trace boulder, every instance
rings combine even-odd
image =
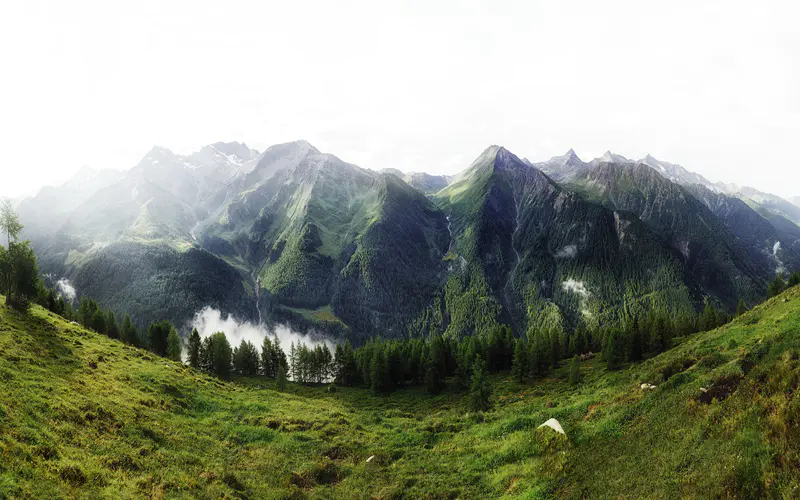
[[[563,435],[566,435],[561,425],[557,419],[551,418],[542,424],[538,427],[539,429],[543,427],[548,427]]]

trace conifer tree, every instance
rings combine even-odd
[[[120,328],[115,315],[113,311],[109,308],[107,311],[106,316],[105,327],[106,331],[105,332],[107,336],[113,339],[117,339],[120,338]]]
[[[578,385],[581,382],[580,364],[579,358],[576,354],[572,359],[569,370],[569,384],[574,387]]]
[[[200,359],[201,339],[198,330],[194,327],[189,337],[188,348],[188,357],[189,365],[194,368],[200,368]]]
[[[232,359],[232,352],[231,347],[224,333],[222,332],[216,332],[203,340],[203,347],[201,351],[201,364],[204,369],[216,375],[221,378],[228,378],[230,374]]]
[[[276,376],[276,386],[279,391],[284,391],[286,387],[287,382],[286,371],[286,366],[282,363],[278,368]]]
[[[786,286],[783,275],[778,273],[773,281],[769,284],[768,288],[767,297],[771,298],[781,294],[785,290]]]
[[[128,344],[135,346],[139,346],[139,341],[138,334],[134,325],[129,315],[125,314],[122,325],[121,330],[121,336],[122,340]]]
[[[644,343],[643,334],[639,325],[638,317],[635,317],[630,329],[630,342],[629,355],[628,357],[630,361],[640,361],[643,356],[643,345]]]
[[[528,363],[529,357],[527,344],[524,339],[520,338],[516,342],[512,367],[512,374],[518,383],[522,383],[529,370]]]
[[[431,394],[437,394],[441,392],[444,387],[444,382],[439,365],[434,358],[433,354],[431,354],[425,364],[425,383],[427,391]]]
[[[279,337],[275,336],[273,340],[272,345],[272,364],[274,368],[275,375],[277,378],[277,367],[282,365],[284,366],[288,366],[288,362],[287,357],[281,346]]]
[[[255,347],[251,342],[242,339],[240,345],[233,350],[233,365],[235,372],[241,375],[250,376],[256,375],[259,367],[258,364],[259,357]]]
[[[272,378],[276,377],[277,372],[272,369],[274,368],[273,361],[275,358],[273,344],[269,336],[265,336],[262,343],[261,356],[261,371],[263,375]]]
[[[150,350],[156,354],[163,357],[167,357],[168,353],[168,339],[170,332],[175,327],[167,320],[162,320],[162,321],[152,323],[148,329],[148,338]]]
[[[623,360],[624,345],[620,334],[616,329],[612,329],[608,335],[604,352],[604,356],[608,370],[615,370],[619,368]]]
[[[456,371],[455,376],[456,386],[456,390],[468,390],[469,388],[471,377],[472,361],[475,357],[474,350],[470,349],[469,345],[461,345],[457,352],[456,359]],[[431,386],[436,390],[442,390],[434,385]],[[437,375],[439,373],[437,369],[436,371]],[[433,372],[430,376],[433,377]]]
[[[355,384],[358,378],[358,370],[352,345],[348,339],[343,345],[339,344],[336,349],[336,358],[335,363],[337,370],[336,380],[339,384],[349,386]]]
[[[713,305],[709,301],[706,305],[700,319],[700,329],[703,331],[709,331],[715,329],[717,325],[717,314],[716,310]]]
[[[372,359],[370,363],[370,376],[371,388],[374,393],[388,392],[390,389],[389,368],[386,354],[382,345],[378,345],[374,350]]]
[[[491,408],[491,404],[490,400],[491,394],[491,389],[487,377],[486,363],[480,356],[476,356],[473,364],[471,382],[469,394],[469,406],[472,411],[485,411]]]
[[[293,381],[298,381],[298,369],[297,350],[294,341],[291,341],[290,345],[289,364],[290,375]]]
[[[747,308],[745,304],[743,299],[740,299],[737,306],[737,310],[736,315],[738,316],[736,317],[741,316],[747,312]]]
[[[181,361],[181,353],[182,351],[180,338],[177,331],[174,327],[171,327],[168,334],[167,341],[167,358],[174,361]]]
[[[95,331],[99,333],[105,333],[106,327],[105,328],[106,320],[105,316],[100,308],[95,309],[91,320],[91,328]]]

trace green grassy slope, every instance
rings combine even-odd
[[[0,498],[144,497],[169,498],[427,498],[495,498],[500,497],[635,498],[795,496],[800,480],[796,472],[800,457],[800,399],[794,397],[800,377],[800,288],[795,288],[721,329],[687,338],[678,347],[643,363],[609,374],[597,359],[582,363],[583,383],[575,390],[566,385],[564,367],[545,380],[521,387],[504,375],[494,377],[494,409],[484,415],[468,414],[464,396],[448,391],[434,398],[416,389],[405,389],[386,397],[373,397],[363,389],[343,389],[331,395],[322,388],[290,385],[286,393],[275,392],[271,381],[258,378],[223,382],[72,325],[35,306],[27,317],[0,307]],[[566,429],[566,440],[536,426],[554,416]],[[641,390],[643,381],[658,386],[653,390]]]

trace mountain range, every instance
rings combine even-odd
[[[206,305],[251,321],[279,321],[358,339],[379,334],[388,337],[444,333],[453,337],[484,332],[498,323],[509,323],[518,334],[539,328],[607,325],[654,307],[687,317],[708,302],[732,311],[740,299],[751,305],[762,299],[775,272],[800,270],[800,208],[788,200],[752,189],[712,182],[679,166],[649,156],[635,161],[611,152],[585,163],[573,151],[537,164],[491,145],[464,171],[454,176],[366,170],[318,150],[303,140],[256,151],[241,143],[216,143],[184,156],[156,146],[128,172],[84,168],[62,186],[46,188],[19,204],[20,217],[40,259],[41,270],[53,280],[68,278],[78,291],[117,311],[129,313],[140,326],[164,317],[182,325]]]

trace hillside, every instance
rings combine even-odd
[[[461,177],[436,195],[437,203],[450,219],[453,242],[450,251],[453,258],[445,293],[449,318],[448,333],[458,335],[464,332],[485,332],[492,320],[512,323],[520,333],[536,329],[558,326],[571,327],[581,322],[593,327],[623,322],[626,315],[649,309],[669,310],[673,314],[689,314],[698,295],[696,284],[685,279],[682,265],[669,248],[639,220],[627,213],[610,210],[563,189],[540,171],[529,166],[505,149],[494,146],[486,150]]]
[[[640,364],[609,374],[598,358],[581,364],[584,381],[575,390],[566,385],[563,366],[546,380],[519,386],[506,375],[492,377],[494,409],[482,415],[467,413],[465,397],[449,390],[435,398],[415,389],[400,390],[386,397],[373,397],[364,389],[344,389],[330,394],[322,387],[290,385],[286,393],[275,392],[272,382],[258,377],[224,382],[80,328],[35,306],[28,317],[0,307],[0,376],[4,392],[0,405],[0,498],[114,497],[199,498],[345,497],[360,498],[487,498],[491,497],[636,498],[794,496],[798,486],[800,402],[796,397],[800,346],[800,288],[796,287],[718,330],[686,338],[675,348]],[[566,439],[538,426],[549,418],[558,418],[566,432]],[[642,382],[657,386],[652,391],[639,388]]]

